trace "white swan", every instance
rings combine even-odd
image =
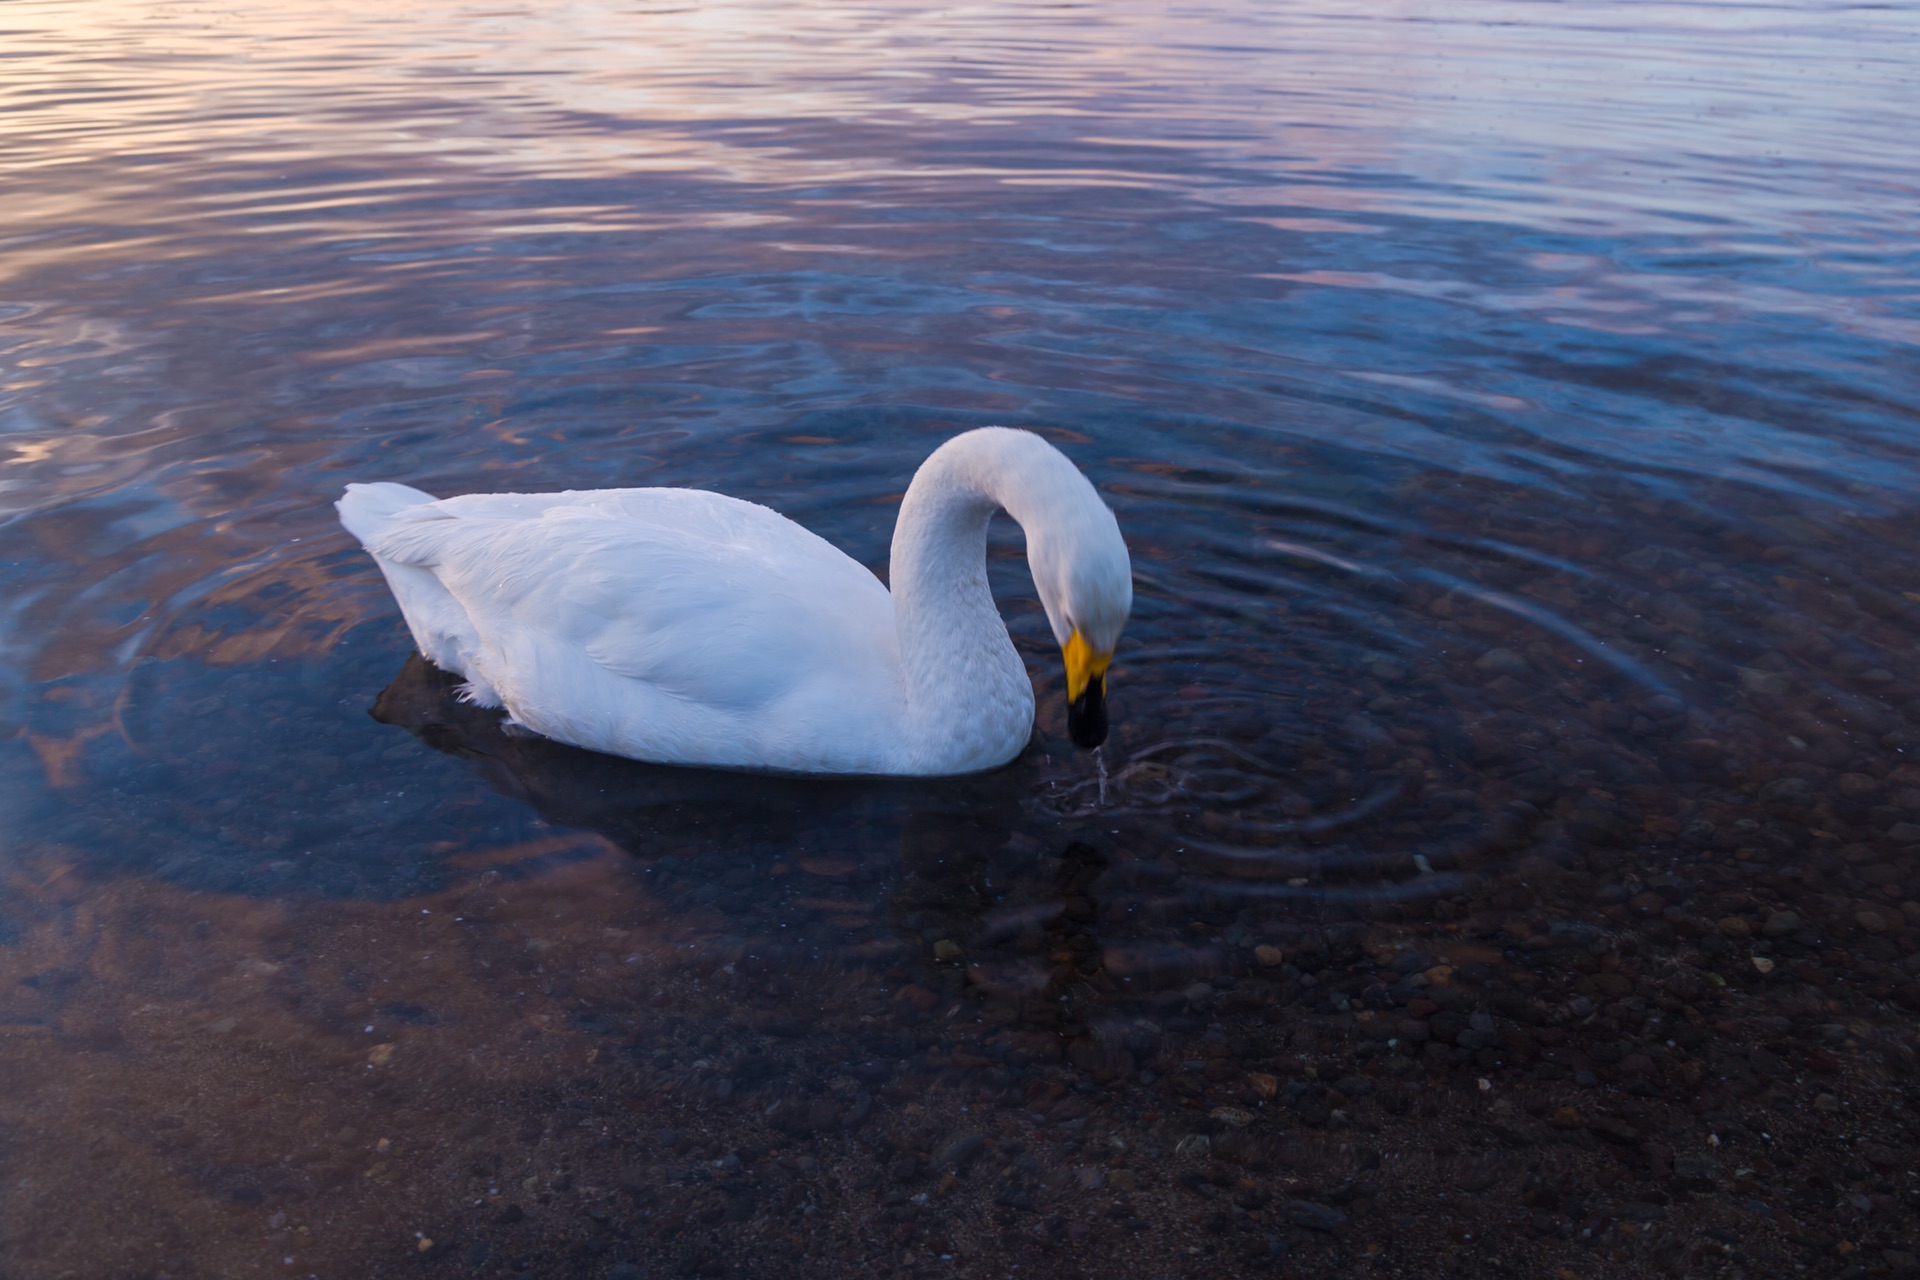
[[[504,706],[516,723],[565,743],[653,762],[815,773],[949,775],[989,769],[1013,759],[1031,738],[1033,689],[989,592],[984,546],[990,517],[1003,507],[1025,528],[1032,576],[1067,664],[1070,735],[1083,747],[1105,740],[1105,673],[1131,605],[1130,561],[1115,518],[1087,479],[1051,445],[1029,432],[985,427],[948,440],[919,468],[903,501],[891,548],[891,593],[868,570],[814,534],[763,506],[704,491],[661,488],[463,496],[442,500],[398,483],[351,484],[337,506],[342,522],[379,563],[423,655],[467,680],[463,695],[484,706]]]

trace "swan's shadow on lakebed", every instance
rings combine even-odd
[[[823,778],[649,765],[503,729],[503,713],[459,701],[458,680],[414,654],[372,707],[371,715],[464,762],[500,793],[527,804],[548,823],[601,837],[632,856],[651,893],[691,920],[715,954],[809,963],[956,962],[977,989],[1019,999],[1094,982],[1115,994],[1164,992],[1225,974],[1256,938],[1320,931],[1327,889],[1295,889],[1257,876],[1224,882],[1199,861],[1187,866],[1165,833],[1122,809],[1067,812],[1048,802],[1061,766],[1042,745],[1003,770],[957,778]],[[1346,896],[1348,906],[1403,897],[1405,887],[1356,867],[1365,886]],[[1277,875],[1292,875],[1311,852],[1268,859]],[[1432,876],[1436,890],[1454,881]]]

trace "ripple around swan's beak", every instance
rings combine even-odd
[[[1111,650],[1096,652],[1076,628],[1063,649],[1067,671],[1069,707],[1068,722],[1070,739],[1081,748],[1093,748],[1102,744],[1108,735],[1108,719],[1106,705],[1106,673],[1111,661]]]

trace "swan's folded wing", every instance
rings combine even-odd
[[[587,663],[678,699],[747,715],[798,695],[810,700],[875,696],[874,675],[898,670],[889,595],[871,573],[816,536],[769,510],[716,495],[679,490],[630,490],[578,495],[501,495],[491,504],[456,498],[405,513],[371,550],[398,563],[428,566],[466,610],[493,660],[486,677],[530,702],[588,687],[575,666]]]

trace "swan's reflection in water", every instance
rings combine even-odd
[[[773,963],[888,957],[930,936],[933,943],[978,932],[984,908],[1011,884],[1017,867],[1038,865],[1047,846],[1022,827],[1022,799],[1033,783],[1025,765],[957,779],[822,778],[659,766],[603,755],[503,729],[501,713],[461,703],[454,692],[458,681],[415,655],[375,702],[372,715],[467,763],[498,791],[527,803],[551,824],[597,833],[635,857],[652,890],[704,925],[705,945],[717,952],[749,953]]]
[[[414,654],[370,709],[375,720],[407,729],[430,746],[468,762],[499,792],[527,802],[552,823],[596,831],[639,857],[725,855],[731,870],[753,870],[764,879],[772,863],[800,858],[855,858],[866,872],[864,853],[888,842],[875,839],[878,829],[910,812],[966,813],[1014,802],[1017,784],[1006,771],[962,780],[811,777],[654,765],[579,749],[543,737],[504,729],[502,712],[463,704],[454,693],[460,681]]]

